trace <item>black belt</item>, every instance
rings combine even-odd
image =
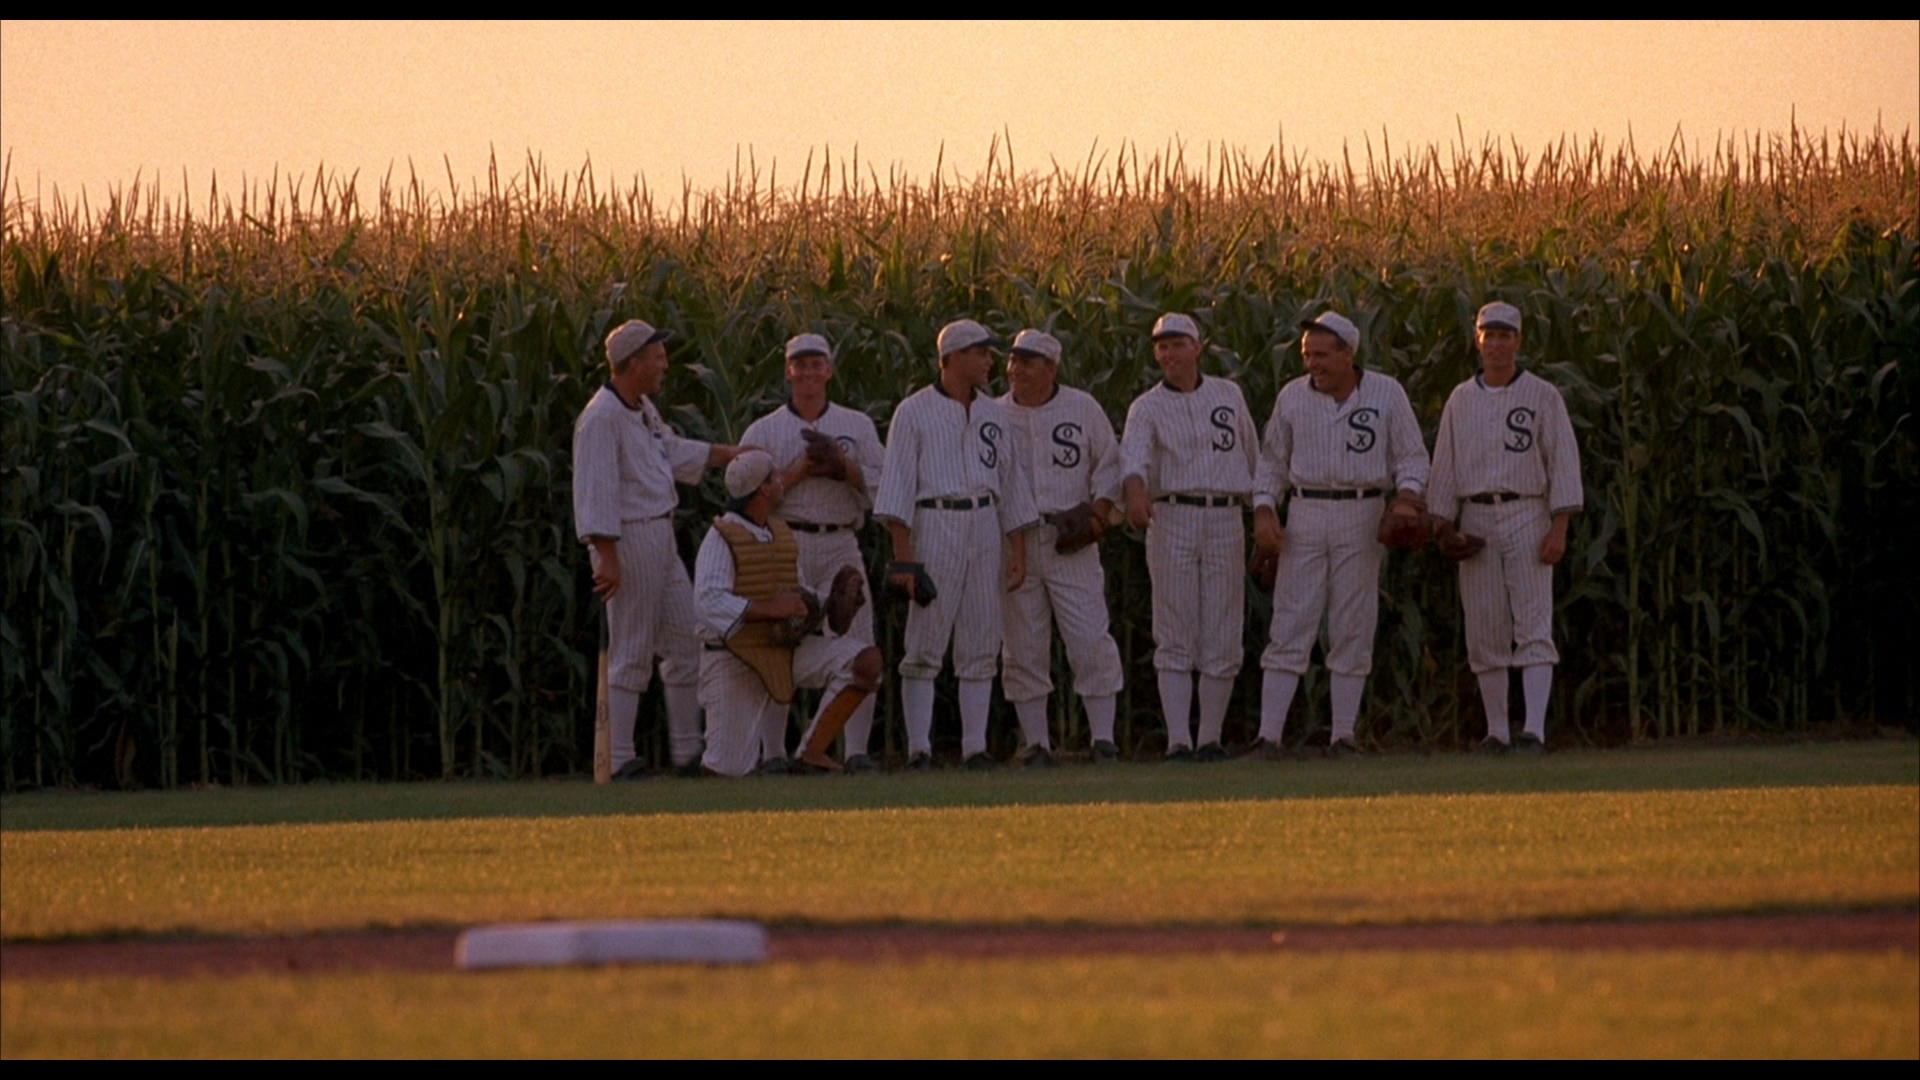
[[[1377,488],[1359,489],[1309,489],[1295,487],[1292,492],[1292,496],[1301,498],[1328,500],[1345,500],[1368,499],[1379,497],[1385,494],[1385,490]]]
[[[1238,505],[1241,501],[1240,497],[1223,495],[1217,496],[1204,496],[1177,494],[1166,494],[1158,497],[1155,501],[1165,503],[1172,503],[1178,505],[1214,508]]]
[[[917,508],[952,510],[966,510],[989,507],[993,502],[993,496],[989,494],[977,498],[957,499],[930,498],[918,500],[915,504]]]
[[[855,527],[851,525],[827,524],[819,524],[808,522],[787,520],[785,523],[790,529],[801,532],[820,534],[829,534],[844,530],[851,530]]]
[[[1486,505],[1499,505],[1507,502],[1534,497],[1508,492],[1496,492],[1468,496],[1466,501],[1477,504]]]

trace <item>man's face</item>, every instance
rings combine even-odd
[[[1007,362],[1007,374],[1009,386],[1017,396],[1026,398],[1043,397],[1051,394],[1057,373],[1055,365],[1042,356],[1022,353],[1010,353]]]
[[[668,366],[667,348],[664,342],[654,342],[644,347],[631,362],[640,393],[649,396],[658,394],[662,387]]]
[[[992,351],[988,344],[983,343],[950,353],[946,357],[947,366],[965,385],[977,388],[985,387],[990,380],[993,363]]]
[[[1302,333],[1301,346],[1303,364],[1314,389],[1324,393],[1344,387],[1353,370],[1354,353],[1337,335],[1323,331],[1310,330]]]
[[[1516,331],[1502,327],[1481,327],[1476,334],[1476,343],[1483,361],[1483,367],[1498,370],[1506,370],[1515,365],[1521,342],[1521,335]]]
[[[786,362],[785,376],[791,387],[797,392],[823,392],[827,382],[831,379],[834,368],[831,360],[825,354],[811,353],[793,357]]]
[[[1196,339],[1180,334],[1173,334],[1156,339],[1153,343],[1155,360],[1166,376],[1178,378],[1183,378],[1190,375],[1196,370],[1201,347]]]

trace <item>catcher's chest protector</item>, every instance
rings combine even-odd
[[[798,549],[791,530],[779,520],[768,521],[773,540],[762,544],[746,527],[718,520],[714,525],[729,546],[735,562],[736,578],[733,592],[750,601],[764,600],[798,587]],[[784,705],[793,701],[792,648],[772,643],[774,622],[744,622],[727,643],[728,648],[758,674],[772,699]]]

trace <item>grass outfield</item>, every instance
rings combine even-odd
[[[8,983],[0,997],[0,1056],[719,1056],[992,1057],[996,1056],[1779,1057],[1916,1057],[1920,1049],[1920,959],[1907,955],[1516,952],[1433,952],[778,965],[754,969],[640,968],[460,975],[261,976],[160,982],[126,979]]]
[[[129,933],[265,933],[571,917],[730,916],[774,921],[1185,924],[1482,921],[1913,905],[1920,900],[1920,758],[1913,743],[1870,743],[1665,754],[1565,754],[1535,762],[1413,758],[1356,762],[1061,770],[1041,774],[663,783],[604,791],[585,785],[431,785],[221,793],[211,812],[268,821],[317,816],[325,795],[342,823],[111,828],[106,818],[146,805],[188,817],[193,793],[127,802],[115,797],[44,796],[8,801],[0,841],[0,935],[14,940]],[[484,791],[519,810],[509,816],[375,821],[394,801],[465,801]],[[870,808],[644,812],[633,803],[675,798],[774,804],[860,797]],[[534,805],[598,798],[607,808],[590,816],[533,816]],[[1208,801],[1163,801],[1174,788],[1213,795]],[[61,813],[88,826],[51,827]]]

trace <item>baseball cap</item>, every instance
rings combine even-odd
[[[1322,314],[1313,319],[1300,322],[1299,327],[1303,332],[1316,330],[1333,334],[1343,342],[1349,350],[1357,350],[1360,340],[1360,334],[1354,323],[1338,313],[1329,311]]]
[[[939,332],[937,344],[938,355],[942,357],[983,343],[997,349],[1004,348],[1005,343],[996,338],[982,325],[972,319],[961,319],[947,323]]]
[[[1501,328],[1519,332],[1522,327],[1522,317],[1520,312],[1514,305],[1496,301],[1487,304],[1480,309],[1476,318],[1476,329],[1493,328]]]
[[[767,451],[757,448],[743,449],[728,465],[725,474],[725,484],[730,497],[744,498],[753,494],[773,474],[775,467],[772,457]]]
[[[1042,357],[1057,365],[1061,357],[1061,346],[1058,340],[1051,335],[1037,329],[1024,329],[1017,335],[1010,349],[1012,354]]]
[[[635,319],[626,321],[609,333],[605,340],[605,351],[609,363],[618,363],[651,344],[666,339],[670,333],[663,329],[656,329],[644,321]]]
[[[790,360],[800,356],[818,354],[832,358],[832,351],[826,339],[821,334],[805,333],[793,337],[788,340],[785,347],[785,358]]]
[[[1163,337],[1174,336],[1185,336],[1198,341],[1201,336],[1196,323],[1191,317],[1183,313],[1168,313],[1163,315],[1156,321],[1151,334],[1151,339],[1156,341]]]

